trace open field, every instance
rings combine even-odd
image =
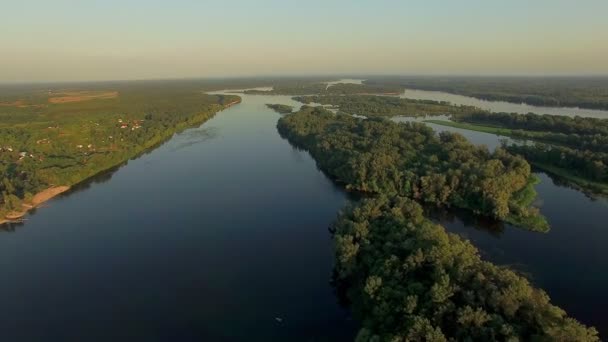
[[[98,92],[94,91],[69,91],[56,94],[57,96],[49,97],[48,102],[52,104],[56,104],[76,102],[88,101],[96,99],[112,99],[118,97],[119,93],[116,91],[102,91]]]

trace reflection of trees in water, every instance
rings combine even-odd
[[[440,208],[433,206],[425,206],[425,215],[437,223],[446,226],[446,223],[453,224],[457,223],[460,221],[465,228],[473,228],[479,231],[483,231],[497,238],[501,237],[505,230],[505,226],[504,222],[488,217],[474,214],[466,210],[455,208]]]
[[[205,127],[203,128],[190,130],[180,134],[180,139],[184,141],[182,141],[171,148],[171,152],[174,152],[197,144],[202,143],[215,138],[219,135],[219,129],[216,127]]]
[[[595,193],[590,189],[584,188],[560,176],[544,170],[534,167],[532,168],[535,173],[542,174],[546,175],[552,182],[554,186],[562,187],[578,191],[585,195],[589,200],[595,201],[603,197],[599,194]]]
[[[19,228],[20,228],[25,225],[25,222],[23,221],[13,221],[15,222],[11,222],[0,225],[0,232],[14,232]]]
[[[351,303],[350,299],[348,297],[348,291],[347,293],[348,288],[352,288],[352,284],[351,284],[345,279],[341,279],[338,275],[337,269],[334,266],[330,283],[333,287],[333,291],[337,299],[339,306],[345,309],[350,309]]]
[[[79,183],[72,186],[68,191],[61,193],[52,199],[65,197],[88,189],[95,184],[101,184],[109,181],[118,170],[128,162],[124,162],[107,170],[101,172]],[[13,232],[25,225],[28,217],[36,214],[37,208],[31,208],[23,220],[11,222],[0,225],[0,231]],[[44,203],[39,206],[44,208],[45,204]]]

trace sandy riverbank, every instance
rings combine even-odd
[[[2,224],[20,220],[28,211],[33,209],[49,200],[58,195],[70,189],[70,186],[56,186],[44,190],[34,195],[30,203],[24,203],[22,206],[23,210],[19,211],[14,211],[7,214],[4,218],[0,218],[0,224]]]

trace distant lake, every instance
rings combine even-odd
[[[0,235],[0,300],[3,306],[0,316],[0,337],[7,341],[46,340],[111,340],[115,339],[228,341],[235,340],[277,340],[281,341],[352,340],[357,326],[346,309],[340,306],[330,282],[334,256],[328,227],[351,197],[319,171],[309,154],[294,148],[277,134],[276,123],[281,116],[265,106],[266,102],[300,106],[288,96],[242,95],[243,102],[224,111],[200,127],[187,130],[156,149],[56,199],[29,215],[25,224],[9,226]],[[542,180],[537,203],[553,227],[548,234],[534,233],[459,212],[434,212],[432,217],[452,231],[468,238],[481,249],[484,258],[522,270],[534,284],[545,289],[555,303],[586,324],[596,325],[603,336],[608,336],[608,297],[603,294],[608,285],[608,228],[608,201],[591,199],[580,192],[557,183],[544,173],[538,173]],[[461,132],[477,143],[498,143],[498,135],[465,131]]]
[[[328,89],[331,86],[342,83],[349,84],[362,84],[364,80],[362,79],[356,79],[344,78],[346,79],[341,79],[336,81],[326,82],[325,83],[327,86]]]

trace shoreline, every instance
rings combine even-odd
[[[171,133],[158,139],[149,141],[143,145],[143,148],[139,149],[131,156],[97,172],[69,186],[67,185],[51,187],[44,190],[34,195],[30,203],[22,203],[22,210],[7,213],[4,217],[0,217],[0,226],[5,224],[21,222],[23,217],[30,211],[60,194],[67,191],[76,185],[86,181],[101,173],[120,165],[161,144],[172,138],[176,134],[186,129],[201,125],[213,117],[218,113],[240,103],[243,99],[239,99],[220,106],[218,110],[211,113],[201,113],[192,117],[174,128]]]
[[[22,211],[14,211],[9,213],[4,216],[4,218],[0,218],[0,225],[8,223],[14,223],[18,222],[30,211],[36,208],[50,200],[55,197],[67,191],[72,187],[69,186],[54,186],[46,189],[34,195],[31,202],[22,204]]]

